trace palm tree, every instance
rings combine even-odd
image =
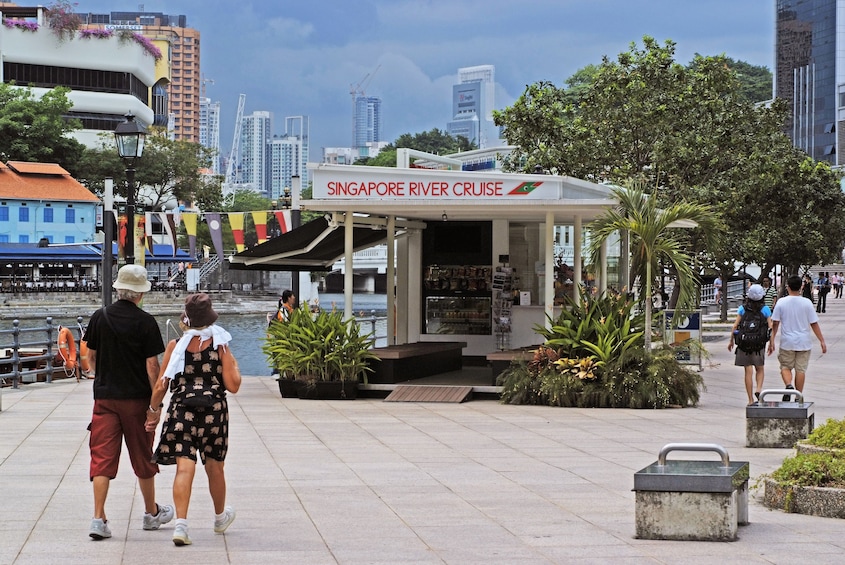
[[[630,233],[630,241],[632,260],[632,281],[639,276],[644,285],[645,328],[652,328],[652,290],[660,264],[671,266],[676,273],[679,290],[677,308],[682,309],[691,308],[694,303],[698,279],[691,265],[691,258],[684,250],[685,244],[674,228],[683,227],[700,227],[707,245],[711,244],[710,237],[717,233],[717,223],[709,206],[684,202],[673,203],[664,208],[659,207],[656,193],[646,194],[644,183],[632,180],[626,188],[613,187],[612,192],[620,204],[616,207],[609,209],[604,216],[590,223],[590,254],[595,265],[598,258],[602,243],[617,231],[626,230]],[[648,353],[651,348],[651,329],[645,332],[645,348]]]

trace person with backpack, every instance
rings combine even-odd
[[[748,404],[752,405],[756,403],[762,390],[764,378],[765,350],[770,334],[770,319],[773,313],[764,302],[766,292],[760,284],[754,284],[749,287],[746,300],[738,309],[727,350],[732,351],[736,345],[735,366],[744,367],[745,386],[748,398]]]
[[[826,313],[826,298],[831,289],[831,284],[827,272],[822,272],[816,282],[818,298],[816,308],[816,313]]]
[[[782,328],[778,357],[782,379],[788,390],[794,388],[802,392],[812,347],[812,332],[818,340],[823,354],[827,352],[827,347],[818,322],[819,318],[815,309],[801,295],[801,279],[796,275],[791,275],[787,281],[788,295],[779,299],[772,315],[772,333],[768,348],[768,355],[773,354],[775,347],[775,338],[778,332]],[[789,400],[790,396],[784,395],[785,401]]]

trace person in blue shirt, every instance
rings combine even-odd
[[[765,351],[765,342],[759,350],[751,352],[746,351],[737,346],[735,365],[744,367],[745,386],[748,398],[748,404],[753,406],[759,398],[759,394],[762,390],[764,379]],[[758,309],[765,319],[767,327],[771,327],[771,320],[772,312],[769,307],[764,304],[765,291],[761,285],[755,284],[750,286],[747,292],[747,299],[744,305],[739,306],[727,350],[732,351],[735,345],[735,338],[739,331],[740,323],[745,312],[750,309]]]

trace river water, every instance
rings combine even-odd
[[[267,328],[266,311],[237,314],[220,314],[217,324],[231,333],[233,337],[231,348],[238,361],[243,376],[269,376],[271,371],[262,350]],[[375,347],[387,345],[386,308],[386,294],[353,295],[353,310],[357,321],[361,324],[363,333],[375,332]],[[179,337],[181,333],[178,324],[178,316],[155,315],[165,341]],[[339,310],[343,311],[344,299],[343,294],[320,294],[320,307],[331,309],[333,305]],[[64,325],[74,330],[74,337],[77,338],[77,319],[54,318],[53,325]],[[36,324],[21,323],[21,327],[32,327]],[[88,323],[86,318],[82,324]]]

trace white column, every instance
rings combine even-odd
[[[395,217],[391,215],[387,219],[387,256],[386,279],[387,307],[387,345],[391,345],[395,344],[396,329],[395,309]]]
[[[576,304],[580,302],[580,291],[582,279],[582,261],[581,257],[582,237],[582,220],[581,216],[574,217],[573,232],[573,269],[574,273],[573,284],[573,297]]]
[[[344,284],[344,296],[345,300],[344,315],[344,319],[349,319],[353,317],[353,287],[354,283],[353,272],[353,251],[354,247],[353,236],[354,225],[353,214],[350,210],[345,213],[344,228],[344,259],[345,263]]]
[[[597,289],[600,295],[607,291],[607,263],[608,241],[606,238],[601,244],[599,258],[600,279],[598,282],[599,285]]]
[[[408,279],[408,265],[410,261],[410,249],[409,234],[398,240],[397,245],[396,303],[398,306],[396,310],[396,343],[401,344],[408,343],[408,327],[409,323],[408,318],[409,303],[408,288],[409,284]]]
[[[546,213],[545,226],[545,251],[544,255],[545,269],[545,277],[544,300],[546,317],[545,322],[546,328],[550,329],[553,316],[555,289],[555,273],[554,268],[555,264],[554,251],[554,234],[555,220],[553,212],[549,211]]]
[[[408,342],[412,343],[420,341],[422,318],[422,291],[420,283],[422,279],[422,235],[421,230],[413,230],[408,234],[409,244],[409,253],[407,294],[408,300],[405,307],[408,312]]]

